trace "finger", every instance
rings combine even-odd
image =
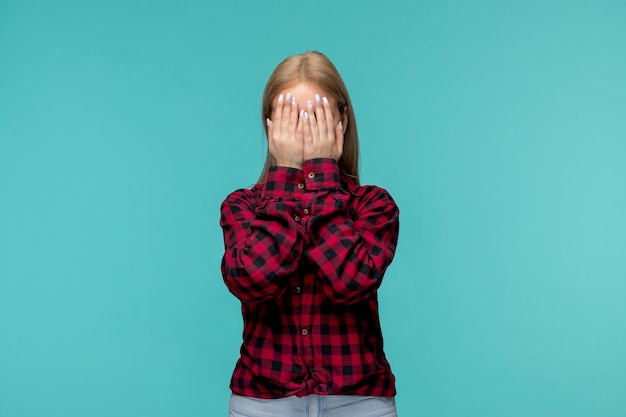
[[[316,122],[315,113],[315,109],[314,104],[309,100],[307,104],[309,110],[307,111],[308,116],[306,118],[308,121],[311,132],[311,137],[310,139],[311,143],[317,141],[319,135],[318,132],[318,127]],[[320,96],[315,96],[318,97]]]
[[[301,120],[301,124],[303,125],[303,138],[305,149],[309,144],[309,147],[312,141],[312,132],[311,128],[312,122],[311,124],[310,116],[308,112],[304,112],[303,116],[303,120]]]
[[[274,161],[276,157],[275,150],[275,144],[273,134],[274,124],[269,118],[266,120],[267,126],[268,150]]]
[[[335,132],[336,144],[338,152],[338,157],[337,161],[341,157],[343,153],[344,137],[343,126],[341,122],[340,122],[336,125],[335,130]]]
[[[280,123],[283,109],[284,98],[282,94],[277,98],[277,101],[275,105],[272,114],[271,121],[278,123]]]
[[[305,123],[304,114],[304,110],[301,110],[299,114],[298,119],[297,125],[295,133],[295,138],[297,143],[302,144],[304,139],[304,127]]]
[[[324,112],[324,119],[326,128],[327,138],[336,138],[335,132],[335,128],[334,117],[328,98],[323,96],[322,101],[322,105]]]
[[[282,112],[281,125],[282,129],[281,130],[286,128],[289,122],[290,118],[291,108],[292,108],[291,103],[291,93],[287,93],[287,94],[282,105]]]
[[[298,112],[296,99],[295,97],[291,97],[291,102],[287,104],[288,108],[290,105],[289,126],[289,133],[295,133],[296,128],[297,128],[299,112]]]
[[[319,94],[315,94],[315,117],[319,136],[317,138],[321,139],[321,135],[326,134],[326,125],[324,111],[321,98],[320,98]]]
[[[273,122],[268,118],[266,119],[267,131],[267,136],[270,141],[272,137],[273,127]]]

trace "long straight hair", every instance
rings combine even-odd
[[[352,104],[346,87],[339,73],[333,63],[322,53],[315,51],[309,51],[302,54],[292,56],[285,59],[275,68],[267,83],[263,94],[261,119],[266,138],[268,134],[266,120],[272,116],[274,101],[279,92],[303,82],[313,84],[335,99],[338,105],[339,113],[343,115],[347,108],[347,124],[344,134],[343,152],[338,164],[340,171],[344,174],[353,178],[359,185],[359,148],[357,127]],[[257,183],[263,184],[268,170],[274,163],[268,148],[265,163]]]

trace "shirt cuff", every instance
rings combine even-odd
[[[271,166],[268,171],[265,180],[263,191],[263,196],[270,198],[292,198],[306,191],[315,191],[325,189],[336,189],[340,188],[340,172],[336,160],[329,158],[318,158],[304,161],[302,170],[290,167],[276,166]]]
[[[274,198],[293,197],[293,194],[297,192],[303,192],[304,188],[304,182],[302,170],[290,167],[276,166],[271,166],[266,175],[263,191],[263,196],[269,198]]]
[[[310,191],[326,189],[336,189],[340,188],[340,172],[338,164],[336,160],[331,158],[318,158],[304,161],[303,166],[303,173],[306,191]]]

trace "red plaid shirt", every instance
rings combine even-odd
[[[264,184],[232,192],[221,206],[221,224],[224,233],[225,251],[222,262],[222,274],[228,289],[241,301],[244,323],[243,342],[231,382],[231,390],[238,395],[265,398],[278,398],[293,395],[325,394],[366,395],[388,397],[395,395],[395,379],[384,353],[378,312],[377,291],[386,269],[394,257],[399,227],[399,211],[391,196],[383,189],[372,186],[359,186],[347,176],[342,175],[333,159],[312,159],[304,162],[302,170],[284,167],[270,167]]]

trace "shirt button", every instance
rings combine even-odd
[[[304,184],[302,183],[298,183],[297,185],[298,189],[302,189],[304,188]]]
[[[309,210],[305,208],[303,211],[304,214],[307,215],[309,214]]]
[[[301,220],[299,216],[296,215],[294,218],[295,221],[298,222]]]
[[[297,294],[300,294],[301,292],[301,287],[298,286],[294,288],[294,292]]]
[[[315,174],[314,172],[310,172],[308,175],[308,178],[312,179],[315,178]]]
[[[305,328],[303,329],[302,329],[301,333],[303,336],[307,336],[308,332],[309,331]]]

